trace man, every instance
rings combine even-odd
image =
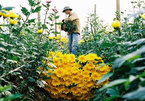
[[[68,18],[64,19],[64,21],[72,21],[73,25],[77,27],[76,28],[73,32],[69,33],[68,32],[69,46],[70,53],[75,54],[73,55],[77,55],[77,49],[78,41],[78,37],[80,34],[80,22],[78,17],[76,13],[72,13],[72,9],[71,8],[67,6],[68,7],[64,7],[63,13],[67,14],[68,16],[69,14]]]

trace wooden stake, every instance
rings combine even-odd
[[[96,16],[96,3],[94,6],[94,13]]]
[[[38,23],[40,23],[40,10],[38,13]],[[39,3],[41,0],[38,0]],[[40,6],[39,4],[38,6]]]
[[[96,20],[96,4],[94,4],[94,16],[95,24],[96,25],[97,21]],[[92,34],[95,35],[97,32],[96,28],[97,30],[96,26],[95,25],[94,27],[92,30]],[[93,30],[94,29],[94,32]]]
[[[116,0],[116,6],[117,16],[117,20],[120,20],[120,0]]]

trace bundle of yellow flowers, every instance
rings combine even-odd
[[[117,21],[113,21],[112,26],[112,27],[116,29],[116,28],[120,28],[121,24],[119,20],[115,20]]]
[[[44,76],[48,78],[50,78],[45,80],[46,84],[44,89],[49,92],[50,96],[57,99],[61,98],[69,100],[88,100],[91,96],[92,98],[93,94],[94,93],[90,92],[96,88],[99,88],[108,83],[108,79],[103,82],[99,84],[97,84],[98,80],[104,75],[110,71],[110,67],[109,66],[104,64],[104,62],[101,57],[99,57],[95,54],[89,53],[91,54],[85,55],[80,55],[78,58],[74,56],[76,55],[70,54],[63,54],[60,52],[49,52],[48,59],[47,61],[43,61],[50,69],[47,70],[42,68],[43,67],[39,67],[39,70],[41,70],[41,75],[40,77]]]
[[[11,19],[18,18],[19,16],[13,12],[9,12],[8,15]]]
[[[2,10],[0,13],[0,16],[3,16],[4,18],[8,18],[8,17],[12,19],[20,17],[18,15],[13,12],[10,12],[6,10]]]

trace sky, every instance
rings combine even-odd
[[[60,17],[60,21],[65,18],[65,14],[62,13],[63,8],[66,6],[70,6],[73,10],[74,13],[75,11],[78,15],[80,19],[81,25],[81,29],[86,25],[85,22],[87,18],[90,15],[88,14],[94,13],[94,4],[96,4],[96,12],[98,16],[99,16],[101,20],[103,20],[105,24],[111,25],[112,22],[114,17],[115,17],[116,5],[116,0],[52,0],[51,8],[54,8],[55,5],[57,9],[58,9]],[[25,7],[29,8],[27,0],[0,0],[0,4],[2,4],[4,6],[11,6],[15,7],[14,11],[18,13],[22,12],[20,10],[21,6],[25,6]],[[121,11],[127,10],[131,10],[132,9],[131,2],[133,0],[120,0],[121,7]],[[42,15],[44,15],[44,9],[42,9],[41,14]],[[44,2],[45,4],[46,0],[41,0],[43,4]],[[34,15],[33,15],[32,17],[38,17]]]

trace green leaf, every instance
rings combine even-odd
[[[21,97],[23,95],[18,94],[14,94],[12,95],[11,95],[3,99],[3,101],[6,101],[15,99]]]
[[[35,22],[35,19],[29,19],[28,22],[29,23]]]
[[[117,79],[119,80],[115,80],[109,83],[99,90],[101,91],[107,88],[111,87],[124,83],[128,81],[127,79]]]
[[[41,10],[41,6],[39,6],[35,9],[32,9],[32,13],[35,13],[40,11]]]
[[[52,17],[48,17],[49,20],[52,21],[53,21]]]
[[[97,83],[97,84],[101,83],[113,75],[114,74],[110,72],[110,73],[105,74]]]
[[[140,45],[145,43],[145,38],[141,38],[143,39],[140,39],[132,43],[131,46],[134,45]]]
[[[48,28],[45,23],[44,25],[43,23],[42,28],[44,29],[48,29]]]
[[[28,80],[31,82],[35,82],[35,79],[31,77],[28,77]]]
[[[55,16],[55,19],[58,19],[59,17],[60,16]]]
[[[0,3],[0,10],[2,10],[2,5]]]
[[[15,7],[5,7],[2,9],[9,11],[13,9]]]
[[[115,101],[115,99],[121,97],[119,96],[112,96],[110,97],[105,99],[104,101]]]
[[[0,47],[0,51],[4,52],[8,51],[4,48]]]
[[[145,100],[145,87],[142,87],[140,88],[135,91],[128,93],[123,96],[123,98],[125,98],[129,100],[141,100],[141,101]]]
[[[11,90],[11,86],[6,86],[2,87],[0,84],[0,92],[4,92],[10,90]]]
[[[28,8],[22,7],[21,12],[22,10],[22,13],[26,16],[27,16],[31,13],[26,9]]]
[[[34,0],[27,0],[29,1],[29,5],[32,6],[36,5],[35,4]]]
[[[133,68],[133,70],[140,71],[145,70],[145,66],[141,66],[143,67],[137,67]]]
[[[145,46],[142,47],[136,51],[132,53],[128,54],[125,56],[120,58],[115,61],[113,66],[112,69],[118,68],[122,66],[125,62],[135,56],[137,56],[145,52],[144,49],[145,51]]]
[[[111,96],[119,96],[120,95],[118,90],[116,88],[118,87],[114,88],[108,88],[106,92],[108,94]]]

